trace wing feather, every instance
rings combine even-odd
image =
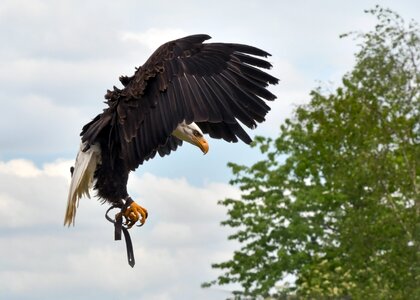
[[[245,125],[250,128],[254,128],[256,125],[255,121],[251,117],[238,100],[233,93],[231,88],[224,80],[219,80],[219,75],[217,78],[211,77],[212,82],[215,89],[219,89],[225,99],[224,101],[228,100],[231,110],[236,118],[242,122]]]

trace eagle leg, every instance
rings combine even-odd
[[[140,222],[140,226],[142,226],[145,222],[148,216],[148,214],[147,210],[133,201],[127,209],[123,212],[123,216],[124,216],[126,221],[125,224],[129,230],[138,220]]]

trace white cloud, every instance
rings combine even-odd
[[[105,299],[119,297],[134,299],[146,297],[150,299],[215,299],[213,290],[202,290],[199,284],[216,276],[209,265],[232,251],[232,245],[226,241],[228,231],[218,225],[225,216],[224,210],[216,204],[219,199],[238,196],[238,190],[225,184],[209,183],[202,187],[191,186],[185,179],[167,179],[148,174],[141,175],[131,174],[129,189],[150,212],[148,222],[141,228],[133,228],[131,232],[137,264],[132,270],[127,263],[124,241],[113,242],[113,226],[105,220],[103,215],[106,208],[94,199],[81,199],[75,227],[66,228],[62,227],[71,161],[60,160],[50,162],[39,168],[27,160],[15,160],[0,163],[0,243],[8,247],[0,247],[0,257],[7,257],[7,261],[0,268],[0,290],[7,299],[29,298],[34,299],[53,299],[62,293],[64,299],[85,299],[92,289],[97,291],[94,298]],[[123,285],[126,289],[121,291]]]
[[[33,162],[27,160],[21,159],[16,159],[6,162],[0,162],[0,173],[10,174],[15,175],[21,177],[35,177],[40,175],[41,171],[37,168]]]
[[[214,203],[225,197],[233,197],[237,196],[237,190],[229,185],[217,183],[211,183],[207,184],[203,187],[197,187],[191,186],[185,178],[178,178],[173,179],[158,177],[151,174],[145,174],[140,177],[132,176],[129,182],[129,190],[134,198],[139,197],[139,201],[148,207],[159,212],[159,216],[167,221],[179,221],[180,218],[188,218],[189,222],[194,221],[200,222],[203,218],[220,216],[222,209]]]
[[[13,0],[3,0],[0,6],[0,17],[11,17],[9,16],[17,17],[23,17],[27,18],[38,17],[46,17],[47,6],[44,1],[35,0],[31,1]]]
[[[159,242],[164,243],[169,242],[178,244],[183,244],[187,243],[195,237],[192,234],[192,228],[185,224],[180,224],[173,222],[161,222],[155,225],[153,229],[152,234],[160,239]]]
[[[74,165],[74,161],[73,160],[69,160],[57,159],[56,161],[49,163],[45,163],[43,166],[43,171],[46,175],[55,177],[59,177],[61,176],[69,180],[70,180],[69,176],[70,172],[70,167]]]

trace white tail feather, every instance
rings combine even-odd
[[[97,166],[101,161],[101,150],[99,144],[91,145],[89,149],[84,152],[82,150],[86,147],[86,143],[81,143],[79,151],[77,155],[69,191],[67,206],[65,217],[64,224],[69,226],[75,222],[76,210],[78,206],[80,198],[85,195],[90,199],[89,190],[93,184],[93,177]]]

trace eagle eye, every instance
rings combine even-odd
[[[193,130],[193,135],[196,137],[201,137],[202,136],[200,132],[196,130]]]

